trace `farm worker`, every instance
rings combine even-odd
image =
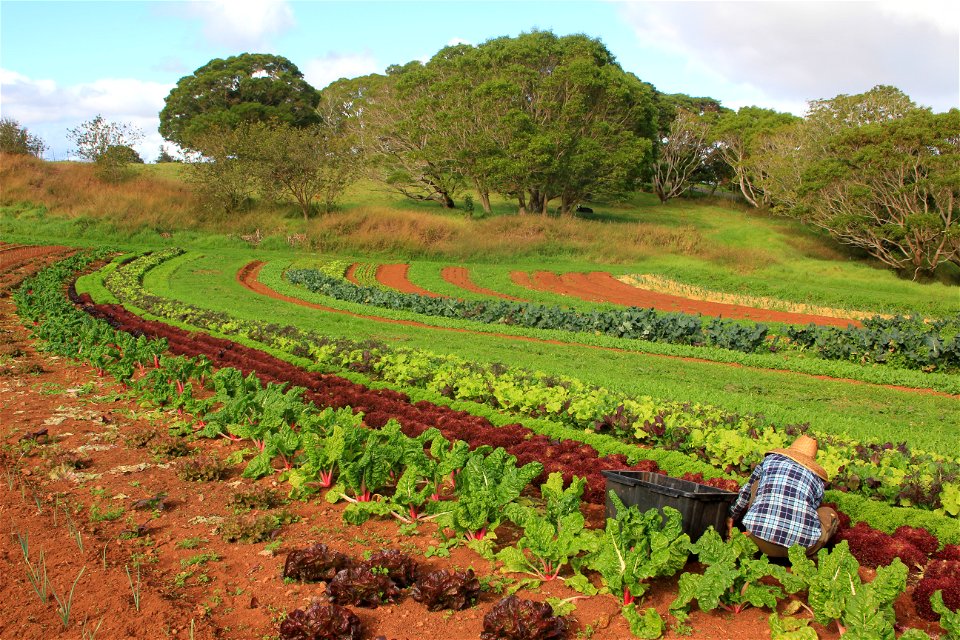
[[[826,470],[816,462],[818,446],[817,440],[802,434],[786,449],[775,449],[767,453],[740,490],[737,500],[730,506],[728,526],[742,524],[742,529],[757,545],[761,552],[771,557],[786,557],[790,546],[797,544],[807,548],[807,556],[813,555],[830,540],[837,530],[839,519],[836,511],[828,507],[821,507],[825,485],[829,480]]]

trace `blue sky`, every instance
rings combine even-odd
[[[0,0],[0,114],[16,119],[46,140],[51,158],[65,159],[72,150],[65,131],[100,113],[109,119],[137,124],[146,134],[139,148],[146,159],[155,157],[162,141],[156,130],[164,98],[177,81],[212,59],[249,51],[275,53],[291,59],[318,89],[335,79],[382,71],[389,65],[427,58],[447,44],[459,42],[478,44],[492,37],[548,28],[559,34],[584,33],[602,40],[625,68],[664,91],[713,96],[732,108],[754,104],[802,115],[809,100],[865,91],[877,84],[893,84],[917,101],[940,112],[960,105],[960,4],[950,0],[795,2],[663,1],[659,2],[567,1],[540,2],[406,1],[186,0],[175,2],[54,2]]]

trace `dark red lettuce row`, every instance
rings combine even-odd
[[[918,615],[926,620],[938,620],[940,616],[931,609],[930,597],[937,591],[941,591],[945,606],[954,612],[960,610],[960,560],[931,560],[924,570],[922,579],[917,583],[911,596]]]
[[[595,504],[605,503],[605,482],[601,471],[616,469],[661,472],[655,461],[646,461],[630,466],[623,455],[601,456],[590,445],[570,440],[561,442],[536,434],[519,424],[496,427],[485,418],[424,401],[412,402],[406,394],[386,389],[375,390],[337,376],[310,372],[258,350],[199,332],[190,332],[159,322],[144,320],[119,305],[94,305],[87,295],[77,298],[84,310],[131,334],[166,339],[172,353],[193,357],[204,355],[217,367],[235,367],[247,375],[253,371],[263,384],[284,382],[307,389],[304,398],[323,407],[350,407],[365,414],[364,422],[370,427],[381,428],[392,418],[398,421],[407,435],[415,436],[432,427],[439,428],[446,438],[464,440],[473,448],[483,445],[499,446],[518,458],[520,464],[538,460],[545,466],[541,482],[552,472],[560,472],[568,483],[574,475],[586,478],[587,487],[583,495],[584,501]]]

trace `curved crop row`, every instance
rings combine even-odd
[[[401,434],[390,419],[377,434],[361,428],[348,412],[312,412],[298,401],[306,390],[244,379],[238,371],[224,368],[211,376],[207,358],[168,358],[155,352],[169,343],[145,340],[146,331],[170,332],[170,345],[205,350],[218,359],[230,353],[269,371],[270,357],[231,343],[140,320],[119,306],[104,305],[90,309],[139,334],[138,338],[82,314],[63,299],[61,279],[88,260],[84,257],[49,270],[16,295],[21,316],[34,322],[34,333],[63,355],[91,357],[92,346],[109,348],[101,363],[122,379],[158,395],[153,400],[171,406],[190,395],[194,384],[206,383],[217,391],[213,398],[192,403],[191,409],[203,411],[211,425],[222,419],[223,432],[215,428],[210,431],[251,440],[259,450],[248,466],[249,476],[270,472],[275,457],[289,463],[302,447],[305,458],[298,470],[323,472],[329,459],[335,460],[341,485],[327,494],[337,498],[353,493],[350,518],[381,514],[381,506],[409,505],[411,521],[433,509],[446,526],[484,542],[486,525],[494,526],[504,515],[530,532],[550,519],[527,507],[512,506],[519,491],[542,467],[535,463],[517,467],[516,460],[487,446],[462,457],[448,441],[429,429],[419,435]],[[795,575],[745,560],[725,564],[728,553],[713,553],[720,545],[745,551],[743,536],[734,536],[725,546],[713,532],[691,546],[679,534],[679,514],[668,514],[661,527],[656,510],[644,515],[618,510],[619,518],[632,523],[629,530],[616,519],[608,520],[601,549],[585,531],[578,547],[567,544],[562,554],[540,544],[533,534],[496,554],[511,571],[523,570],[530,556],[545,562],[539,578],[552,580],[570,558],[586,550],[585,565],[599,572],[609,591],[624,594],[624,612],[633,627],[640,617],[631,601],[645,592],[645,578],[679,572],[685,562],[687,550],[699,553],[701,562],[723,568],[719,601],[710,607],[710,599],[698,594],[704,578],[696,573],[683,574],[671,612],[682,624],[694,598],[703,611],[718,606],[738,611],[749,602],[775,609],[783,592],[767,583],[753,587],[736,581],[771,575],[790,592],[810,589],[810,607],[823,625],[836,618],[854,634],[874,630],[876,622],[856,617],[858,592],[873,606],[886,607],[905,586],[906,567],[895,558],[890,568],[877,571],[896,573],[899,586],[879,599],[872,599],[871,587],[852,582],[857,567],[850,568],[852,604],[829,608],[813,595],[837,563],[847,567],[845,542],[839,545],[829,561],[821,553],[821,569],[791,555]],[[643,528],[648,538],[670,544],[668,567],[651,566],[666,559],[644,550],[637,518],[655,518],[656,526]],[[572,479],[568,490],[551,478],[541,490],[549,505],[552,496],[569,505],[578,492]],[[627,574],[609,556],[635,553],[644,570],[641,575]],[[377,482],[394,483],[387,499],[368,502],[369,490]],[[447,476],[447,467],[462,469],[450,490],[429,483]],[[934,598],[933,613],[952,621],[952,611]],[[573,515],[563,521],[568,541],[577,532]],[[412,510],[430,488],[434,491],[424,512]],[[370,458],[397,450],[394,462]],[[913,550],[925,547],[926,539],[913,535]],[[498,478],[496,493],[487,489],[490,478]],[[452,489],[452,500],[433,499]],[[539,455],[546,451],[541,443],[533,443]],[[289,364],[276,360],[275,367],[291,369]],[[237,405],[253,409],[236,414]],[[954,586],[943,579],[935,587]],[[266,460],[266,467],[256,467],[257,460]],[[490,547],[476,546],[479,551],[490,553]],[[428,482],[423,489],[412,478]],[[892,629],[892,613],[884,624]],[[950,590],[948,604],[956,608]],[[335,457],[323,456],[328,447]],[[291,445],[290,434],[300,442]]]
[[[377,321],[411,323],[422,327],[499,336],[503,339],[559,342],[577,346],[659,356],[700,359],[719,364],[734,365],[770,371],[782,371],[849,382],[857,381],[886,386],[892,386],[909,391],[930,389],[950,395],[960,395],[960,375],[883,366],[875,367],[847,361],[826,360],[797,351],[748,353],[706,346],[693,346],[624,339],[603,335],[583,333],[573,334],[565,331],[481,323],[467,320],[425,316],[411,312],[372,307],[359,303],[343,301],[311,291],[287,282],[283,265],[276,262],[263,263],[251,262],[238,272],[237,278],[244,287],[264,296],[266,290],[295,304],[310,307],[316,304],[330,312],[354,315]]]
[[[238,334],[298,356],[309,358],[324,368],[351,370],[406,387],[419,387],[452,399],[479,402],[518,414],[545,417],[577,430],[610,433],[640,444],[692,454],[729,472],[744,473],[762,457],[764,451],[785,445],[802,427],[775,428],[758,417],[729,414],[715,408],[623,398],[572,379],[556,379],[498,368],[486,370],[453,357],[440,358],[406,350],[394,350],[370,343],[359,344],[346,340],[331,340],[293,328],[240,321],[218,314],[174,303],[144,293],[138,283],[144,272],[173,254],[155,254],[124,267],[110,276],[108,284],[117,296],[153,313],[224,333]],[[836,476],[840,487],[894,503],[921,505],[957,515],[957,462],[887,444],[861,445],[850,440],[817,434],[823,441],[823,462]],[[869,453],[860,460],[852,453],[858,445]]]
[[[960,367],[960,316],[925,324],[922,319],[911,317],[879,318],[865,320],[862,328],[839,329],[809,325],[805,327],[789,327],[783,335],[773,335],[764,324],[746,324],[720,318],[707,321],[700,316],[681,313],[663,313],[650,309],[631,308],[587,313],[563,308],[501,300],[465,301],[403,293],[356,285],[316,270],[297,269],[286,272],[287,280],[311,291],[349,302],[448,318],[458,318],[492,324],[510,325],[606,335],[622,338],[691,345],[705,345],[747,353],[784,348],[810,350],[825,359],[892,365],[928,371],[940,370],[953,371]]]

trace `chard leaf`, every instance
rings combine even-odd
[[[622,613],[628,622],[630,627],[631,632],[635,637],[646,640],[654,640],[661,637],[665,629],[665,624],[662,618],[656,610],[652,607],[647,608],[642,615],[638,613],[634,603],[631,603],[622,607]]]
[[[525,573],[531,573],[533,568],[530,564],[521,550],[516,547],[506,547],[496,554],[496,559],[501,561],[505,564],[500,570],[504,572]]]
[[[770,615],[768,620],[771,633],[771,640],[818,640],[818,635],[814,628],[809,627],[809,620],[790,617],[782,618],[775,612]]]
[[[271,463],[272,457],[271,453],[265,448],[250,460],[243,472],[243,477],[248,478],[259,478],[271,474],[273,470]]]

